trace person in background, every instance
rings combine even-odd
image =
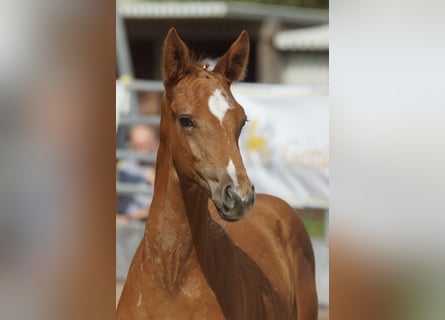
[[[118,181],[121,182],[138,184],[151,187],[154,185],[155,173],[155,168],[154,164],[135,159],[126,159],[118,163]],[[147,218],[151,201],[151,196],[146,194],[133,194],[129,195],[123,195],[118,197],[117,220],[121,222],[125,222],[131,220],[144,220]],[[154,128],[147,125],[137,125],[132,127],[129,134],[129,138],[132,149],[135,153],[146,154],[156,152],[159,144],[158,138]]]

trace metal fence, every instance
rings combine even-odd
[[[129,110],[126,114],[122,114],[119,118],[118,130],[118,134],[125,135],[125,131],[128,131],[128,127],[139,124],[146,124],[158,127],[160,122],[160,115],[144,115],[139,113],[139,103],[137,93],[140,92],[163,92],[164,89],[161,81],[141,80],[135,80],[125,84],[125,88],[130,91],[130,99]],[[120,147],[116,149],[116,160],[133,159],[145,161],[154,164],[156,160],[156,153],[142,154],[133,152],[131,149],[124,147]],[[118,195],[131,194],[139,193],[153,195],[153,188],[147,187],[143,187],[139,185],[130,183],[124,183],[117,181],[116,186],[116,191]]]

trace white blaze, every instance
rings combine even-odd
[[[230,158],[227,168],[227,172],[228,174],[231,178],[235,187],[238,187],[238,182],[236,172],[236,170],[233,163],[231,159]]]
[[[209,104],[209,108],[212,114],[215,115],[222,123],[225,114],[228,109],[232,108],[222,93],[221,89],[216,89],[212,95],[210,96],[208,104]]]

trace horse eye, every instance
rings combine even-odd
[[[193,122],[190,118],[186,117],[180,117],[179,120],[180,125],[185,128],[192,128],[194,126]]]

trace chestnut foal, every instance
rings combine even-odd
[[[298,319],[317,320],[318,305],[315,284],[314,257],[310,239],[301,221],[290,206],[278,198],[259,194],[255,197],[254,188],[247,175],[238,146],[238,139],[246,118],[244,111],[231,94],[230,85],[244,76],[249,52],[248,34],[244,31],[218,62],[212,71],[192,61],[187,47],[172,28],[168,33],[164,46],[163,72],[165,91],[162,101],[160,131],[160,145],[158,153],[154,194],[144,236],[132,262],[117,310],[117,319],[188,319],[199,320],[208,319],[251,320],[268,319]]]

